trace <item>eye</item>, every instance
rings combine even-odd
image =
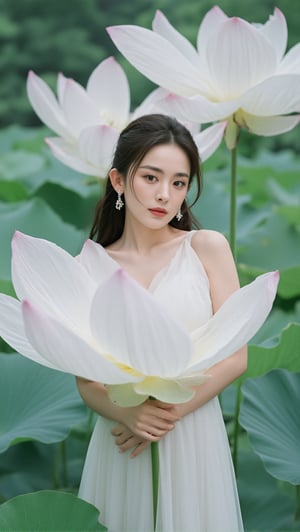
[[[187,186],[187,183],[184,181],[180,180],[176,180],[174,183],[174,186],[177,188],[183,188]]]
[[[153,183],[153,182],[157,181],[157,180],[156,176],[149,174],[144,176],[145,180],[149,182],[149,183]]]

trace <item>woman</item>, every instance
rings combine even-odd
[[[111,531],[149,532],[153,530],[168,532],[235,532],[243,529],[229,447],[225,428],[217,397],[220,392],[246,370],[247,352],[245,347],[209,370],[211,378],[196,388],[194,398],[187,403],[172,405],[150,399],[138,407],[123,408],[111,402],[103,385],[80,378],[77,379],[79,391],[87,405],[99,414],[87,455],[80,488],[79,495],[99,508],[101,512],[100,520]],[[126,270],[132,278],[149,291],[163,308],[190,331],[204,323],[239,286],[235,264],[226,239],[218,232],[206,230],[192,230],[192,217],[186,201],[187,192],[195,179],[198,199],[201,189],[200,163],[197,148],[188,130],[174,119],[163,115],[147,115],[132,122],[120,135],[103,200],[98,207],[90,237],[103,246],[111,260],[112,272],[117,264]],[[150,445],[152,441],[159,441],[160,480],[158,500],[157,523],[153,525],[151,462]],[[118,335],[118,322],[114,327]]]

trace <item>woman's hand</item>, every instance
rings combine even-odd
[[[111,433],[115,438],[115,444],[118,445],[120,452],[125,452],[131,449],[133,449],[130,455],[132,459],[140,454],[145,449],[150,446],[151,442],[148,440],[143,439],[135,435],[123,424],[119,423],[112,429]]]
[[[173,405],[153,399],[149,399],[137,407],[125,408],[124,411],[124,416],[122,421],[130,430],[134,434],[146,440],[154,441],[158,441],[168,432],[174,429],[176,422],[181,418],[175,413],[175,409]]]
[[[124,408],[124,414],[123,423],[119,423],[111,432],[115,437],[115,442],[119,447],[121,451],[125,451],[134,448],[134,450],[131,456],[136,456],[142,452],[153,441],[158,441],[170,431],[174,429],[176,423],[180,418],[173,405],[156,400],[149,399],[137,407]]]

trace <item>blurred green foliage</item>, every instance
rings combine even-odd
[[[131,66],[118,52],[111,41],[105,29],[108,25],[135,24],[150,28],[156,9],[162,10],[173,26],[195,44],[199,25],[205,13],[216,4],[211,0],[188,0],[184,2],[175,2],[171,0],[132,0],[128,2],[121,0],[53,0],[49,2],[38,0],[0,0],[0,73],[1,77],[0,94],[0,126],[5,126],[17,123],[21,125],[40,125],[39,121],[31,108],[26,95],[26,79],[29,70],[33,70],[55,89],[57,72],[61,72],[85,85],[92,70],[106,57],[114,55],[124,68],[128,76],[132,94],[132,108],[136,107],[154,86]],[[277,0],[276,4],[268,0],[253,0],[249,2],[241,2],[237,0],[219,0],[218,4],[228,16],[240,16],[251,22],[265,22],[276,6],[282,10],[286,17],[289,30],[289,47],[299,41],[300,11],[295,9],[295,0]],[[285,135],[264,139],[252,135],[243,139],[244,153],[248,154],[263,142],[264,146],[274,150],[289,147],[299,150],[295,130]]]

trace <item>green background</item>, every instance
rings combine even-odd
[[[241,285],[249,282],[258,274],[275,269],[280,269],[281,278],[277,297],[270,317],[250,343],[248,371],[222,394],[222,407],[235,464],[246,531],[300,530],[300,443],[299,439],[300,413],[300,150],[299,126],[289,133],[266,139],[242,131],[239,144],[238,178],[237,262]],[[78,253],[89,231],[96,202],[102,189],[102,183],[87,184],[87,178],[55,161],[43,140],[49,133],[33,112],[26,95],[26,80],[29,69],[33,70],[55,89],[57,73],[61,72],[85,85],[92,70],[106,57],[114,55],[126,71],[131,89],[132,109],[139,104],[154,86],[125,61],[116,50],[105,30],[106,25],[136,24],[149,28],[156,9],[162,10],[174,27],[195,44],[198,27],[204,15],[215,3],[201,0],[188,0],[184,2],[140,0],[121,1],[85,0],[0,0],[0,72],[0,291],[13,294],[10,275],[11,239],[15,229],[52,240],[73,254]],[[36,530],[39,522],[43,530],[100,530],[95,509],[76,498],[83,461],[95,418],[82,403],[72,377],[42,368],[15,353],[0,339],[0,520],[0,530]],[[204,192],[194,211],[203,226],[228,234],[229,221],[230,155],[223,144],[204,165]],[[272,2],[259,0],[245,1],[223,0],[217,4],[230,16],[240,16],[251,22],[265,22],[275,7]],[[299,40],[300,12],[297,0],[279,0],[276,4],[285,14],[289,30],[289,48]],[[49,506],[55,508],[51,515],[46,510]]]

